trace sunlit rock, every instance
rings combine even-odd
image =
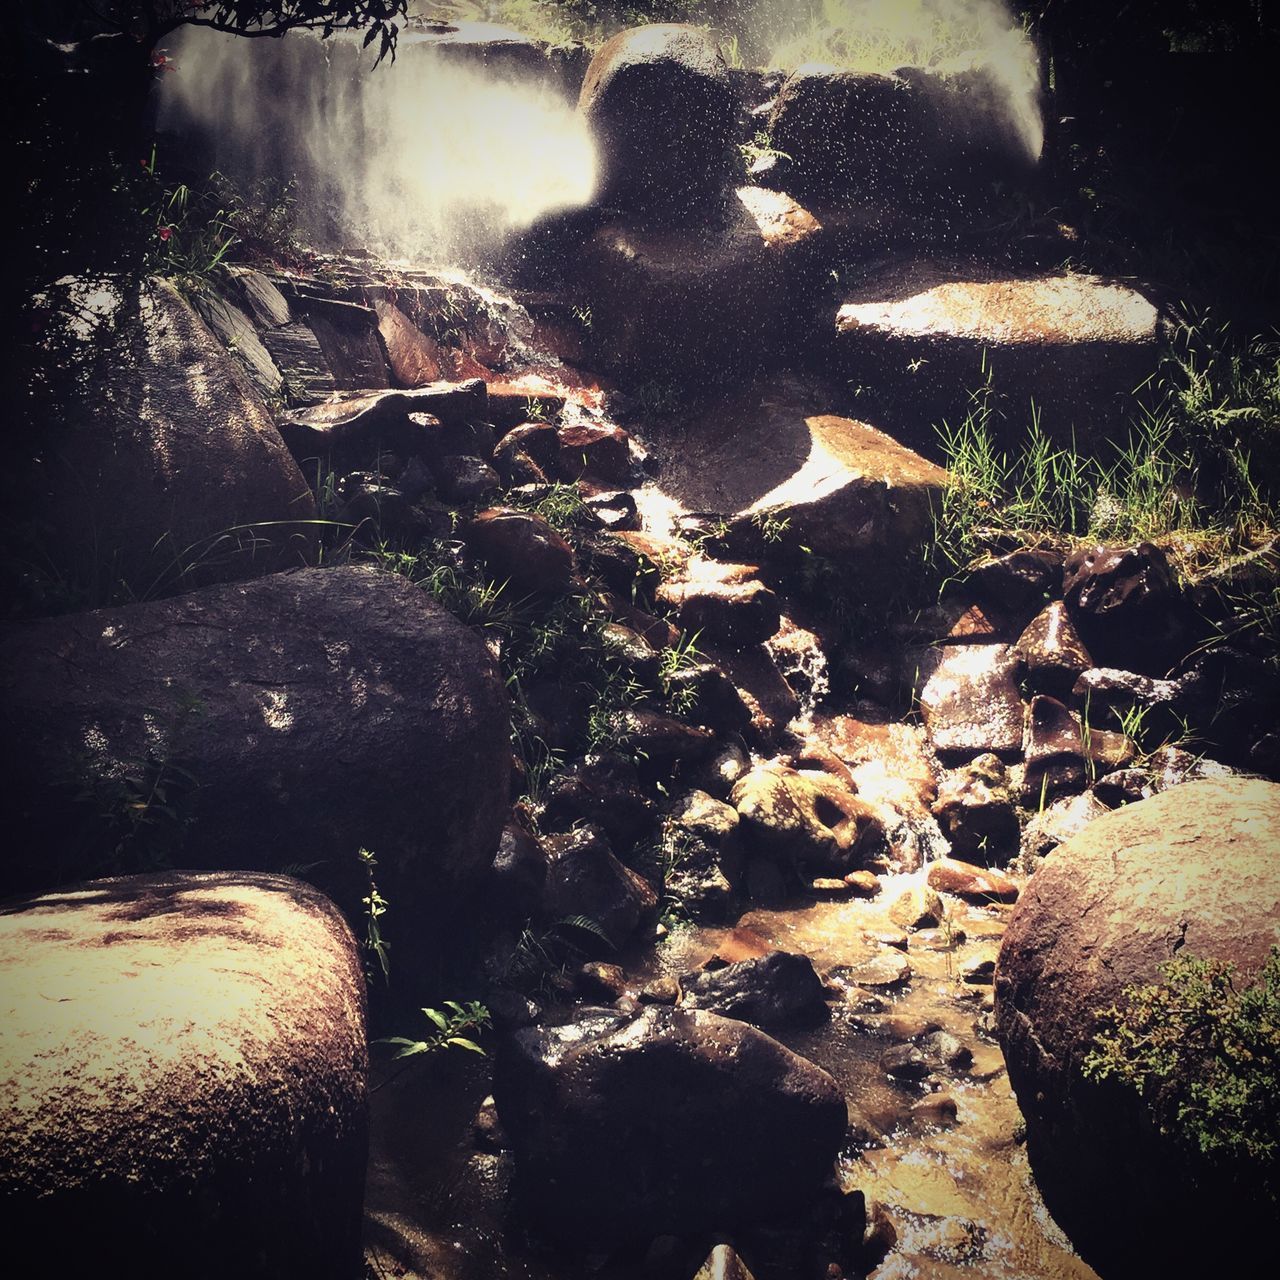
[[[226,1277],[310,1276],[343,1280],[359,1270],[367,1138],[364,976],[356,943],[337,908],[312,887],[279,875],[170,872],[82,883],[42,897],[8,902],[0,923],[0,1141],[0,1221],[11,1239],[39,1239],[45,1256],[57,1271],[160,1277],[177,1269],[200,1280]]]
[[[937,752],[949,756],[973,756],[990,752],[1008,760],[1022,751],[1024,710],[1018,686],[1020,662],[1008,645],[962,645],[926,651],[920,662],[920,707],[927,730]]]
[[[541,516],[508,508],[493,508],[479,513],[465,528],[464,535],[467,542],[488,565],[492,576],[499,581],[508,580],[523,590],[554,593],[566,590],[575,574],[576,564],[572,547]]]
[[[980,903],[1015,901],[1019,892],[1016,883],[1001,872],[953,859],[943,859],[930,865],[927,882],[932,889]]]
[[[979,857],[989,863],[1009,857],[1018,852],[1020,829],[1006,768],[997,755],[985,753],[943,777],[932,810],[956,854],[963,858]]]
[[[606,1010],[584,1010],[575,1023],[518,1032],[496,1061],[494,1096],[516,1158],[516,1196],[525,1220],[539,1235],[614,1248],[624,1241],[646,1242],[656,1235],[715,1230],[784,1219],[807,1206],[828,1175],[848,1126],[845,1099],[832,1077],[751,1026],[710,1013],[651,1006],[634,1019]]]
[[[838,360],[865,393],[886,428],[928,447],[937,423],[960,424],[973,406],[970,394],[990,381],[993,390],[991,430],[1020,439],[1035,413],[1044,429],[1068,441],[1073,427],[1082,446],[1103,439],[1108,426],[1126,425],[1132,390],[1156,372],[1162,323],[1156,306],[1132,287],[1089,276],[985,278],[926,263],[900,264],[852,283],[836,319]]]
[[[996,979],[996,1021],[1012,1084],[1026,1119],[1032,1168],[1047,1205],[1084,1257],[1106,1274],[1156,1275],[1181,1270],[1246,1268],[1274,1214],[1274,1204],[1245,1161],[1228,1172],[1210,1162],[1194,1141],[1182,1141],[1184,1123],[1156,1125],[1146,1107],[1153,1093],[1083,1078],[1082,1061],[1098,1042],[1102,1012],[1123,998],[1126,985],[1161,982],[1161,966],[1176,955],[1233,962],[1241,989],[1280,940],[1280,862],[1275,841],[1280,828],[1280,786],[1258,779],[1195,781],[1103,816],[1048,857],[1015,908],[1000,950]],[[1187,1231],[1187,1222],[1232,1222],[1228,1232]],[[1185,1068],[1175,1070],[1174,1083],[1186,1083]]]
[[[1068,694],[1080,674],[1095,664],[1073,624],[1065,603],[1059,600],[1048,604],[1027,626],[1016,643],[1016,649],[1026,668],[1028,681],[1037,692],[1061,696]]]

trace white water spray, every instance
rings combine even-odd
[[[186,134],[193,126],[207,136],[215,166],[239,180],[298,177],[299,210],[309,233],[334,246],[355,245],[397,259],[467,261],[547,214],[588,203],[596,185],[596,157],[587,127],[549,81],[501,74],[404,40],[397,60],[372,68],[372,56],[360,52],[355,41],[336,37],[324,42],[300,33],[271,41],[249,41],[188,28],[172,49],[177,70],[161,86],[160,124]]]

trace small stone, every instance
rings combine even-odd
[[[919,1042],[919,1046],[929,1060],[940,1064],[948,1070],[954,1072],[965,1071],[973,1062],[973,1052],[955,1036],[943,1029],[926,1034]]]
[[[844,878],[844,884],[850,889],[854,896],[861,898],[874,898],[881,892],[882,886],[880,879],[873,872],[866,870],[859,870],[848,873]]]
[[[678,624],[686,634],[698,634],[711,644],[721,644],[740,649],[762,644],[778,631],[780,623],[780,604],[775,593],[758,581],[737,582],[695,581],[664,584],[656,593],[658,600],[675,611]]]
[[[506,1137],[498,1117],[493,1097],[489,1095],[484,1098],[472,1122],[472,1141],[477,1150],[498,1154],[506,1149]]]
[[[928,874],[928,885],[936,890],[980,903],[991,901],[1008,902],[1016,901],[1019,891],[1015,882],[998,871],[979,867],[954,859],[943,859],[931,865]]]
[[[485,501],[497,493],[501,483],[498,473],[490,466],[477,457],[464,455],[441,458],[435,467],[438,490],[441,496],[447,500],[460,503],[473,503]]]
[[[630,437],[627,432],[616,426],[587,422],[579,422],[563,426],[559,432],[559,467],[561,473],[572,480],[585,475],[616,483],[627,481],[631,472]]]
[[[469,545],[487,562],[491,574],[498,579],[508,578],[515,587],[537,592],[558,593],[568,590],[576,569],[573,549],[541,516],[505,508],[492,508],[478,514],[466,527],[464,536]]]
[[[918,885],[904,891],[889,908],[889,918],[908,932],[939,925],[944,915],[943,905],[937,892],[926,886]]]
[[[927,1124],[942,1128],[948,1128],[958,1123],[958,1108],[954,1097],[946,1093],[936,1093],[929,1095],[913,1104],[911,1108],[912,1117]]]
[[[1018,818],[1010,788],[1007,768],[995,754],[986,753],[945,776],[939,785],[932,812],[959,857],[979,857],[987,862],[1009,857],[1018,850],[1020,832]]]
[[[931,1068],[925,1054],[914,1044],[901,1044],[885,1049],[880,1056],[880,1068],[893,1079],[919,1082],[929,1075]]]
[[[966,961],[960,965],[959,974],[962,982],[968,985],[979,986],[990,986],[994,981],[996,959],[991,956],[979,956]]]
[[[706,1260],[695,1276],[693,1280],[754,1280],[752,1274],[732,1247],[723,1243],[715,1246]]]
[[[874,988],[896,987],[908,982],[912,976],[912,969],[906,957],[899,952],[891,950],[875,956],[868,960],[849,968],[849,977],[859,985]]]
[[[595,961],[584,963],[574,976],[575,987],[579,995],[588,1001],[609,1003],[618,999],[626,993],[626,976],[624,970],[618,965]]]
[[[678,981],[674,978],[665,975],[652,980],[641,989],[639,996],[641,1002],[646,1004],[675,1005],[679,999],[680,991]]]

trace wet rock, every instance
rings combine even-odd
[[[192,294],[191,304],[215,335],[243,364],[254,384],[263,395],[270,397],[280,394],[283,383],[283,376],[264,346],[253,323],[245,313],[209,288]]]
[[[160,784],[174,817],[132,845],[139,861],[163,851],[191,867],[272,869],[293,864],[314,867],[314,879],[355,913],[369,883],[354,854],[361,846],[375,851],[378,887],[410,917],[418,909],[449,910],[460,887],[473,886],[490,865],[502,829],[510,764],[509,711],[502,683],[480,638],[403,578],[366,568],[339,567],[276,575],[244,584],[204,589],[175,599],[15,625],[1,632],[0,716],[13,734],[5,751],[5,824],[17,840],[2,874],[9,889],[53,883],[120,859],[118,827],[90,816],[72,796],[89,793],[123,809],[138,788]]]
[[[661,580],[662,575],[660,567],[650,556],[617,533],[611,532],[594,532],[579,540],[579,546],[584,562],[592,572],[602,578],[610,589],[626,599],[633,599],[642,592],[646,598]],[[637,626],[657,647],[666,647],[653,639],[647,629]]]
[[[383,344],[377,330],[377,317],[372,309],[358,303],[307,294],[296,291],[293,304],[304,312],[307,325],[315,335],[338,391],[364,390],[389,387],[389,380]]]
[[[719,743],[711,757],[701,766],[696,779],[708,792],[717,797],[727,796],[735,785],[751,770],[751,757],[740,739],[730,738]]]
[[[1020,828],[1005,766],[995,754],[986,753],[945,776],[938,787],[938,797],[931,809],[955,853],[964,857],[980,857],[989,862],[1001,860],[1017,852],[1019,846]]]
[[[776,404],[746,420],[721,449],[714,449],[714,435],[681,466],[702,465],[711,467],[696,482],[715,507],[737,512],[730,524],[730,538],[753,554],[811,554],[837,561],[865,593],[884,594],[895,584],[904,561],[932,531],[932,516],[950,479],[946,472],[867,424],[831,415],[802,416]]]
[[[880,1068],[893,1079],[917,1083],[923,1080],[931,1073],[932,1067],[926,1055],[914,1044],[898,1044],[885,1049],[880,1056]]]
[[[541,821],[545,831],[563,833],[579,823],[593,823],[601,827],[613,848],[625,851],[633,846],[653,825],[652,805],[643,792],[633,759],[614,753],[591,754],[560,772],[547,782]]]
[[[752,724],[752,710],[728,676],[716,664],[699,663],[674,672],[665,679],[668,697],[690,699],[686,717],[721,734],[738,734],[748,731]],[[737,780],[736,776],[730,779],[725,775],[728,785]]]
[[[827,1177],[846,1133],[847,1113],[842,1092],[830,1076],[747,1024],[709,1013],[652,1007],[632,1020],[607,1011],[591,1011],[569,1026],[519,1032],[496,1062],[494,1094],[517,1161],[517,1196],[527,1221],[545,1236],[613,1249],[625,1241],[643,1242],[656,1235],[727,1229],[785,1218],[803,1210]]]
[[[736,1251],[730,1245],[721,1243],[715,1246],[693,1280],[754,1280],[753,1275]]]
[[[1015,902],[1019,892],[1016,883],[1002,873],[989,868],[979,867],[954,859],[944,859],[930,865],[927,879],[929,887],[939,892],[944,892],[981,904],[989,902]]]
[[[603,625],[600,632],[603,645],[622,665],[642,683],[653,686],[658,683],[662,660],[660,655],[643,635],[622,623],[610,622]]]
[[[508,824],[503,829],[493,862],[486,899],[497,916],[512,923],[520,923],[532,916],[538,907],[546,877],[548,861],[546,852],[538,838],[516,825]]]
[[[815,1023],[826,1016],[825,990],[810,960],[805,956],[774,950],[763,957],[747,959],[718,969],[682,976],[681,981],[681,1008],[704,1009],[769,1030],[790,1025]]]
[[[64,316],[94,315],[93,340],[74,341],[86,321],[68,321],[71,332],[46,412],[56,425],[57,447],[43,451],[43,441],[27,441],[23,456],[44,454],[28,475],[21,461],[15,463],[29,504],[7,513],[19,528],[28,520],[38,529],[39,547],[30,555],[68,588],[101,598],[125,582],[138,596],[166,594],[213,582],[256,576],[303,562],[315,553],[314,533],[301,523],[316,516],[311,492],[244,369],[221,345],[170,281],[153,278],[128,295],[70,278],[45,295],[48,308]],[[18,537],[15,557],[28,555]]]
[[[677,802],[669,816],[666,837],[671,859],[664,886],[665,893],[677,899],[693,918],[724,918],[728,916],[743,878],[743,861],[738,833],[739,819],[736,809],[696,789],[687,793]]]
[[[945,916],[945,910],[937,892],[925,885],[918,885],[903,891],[889,907],[888,914],[891,921],[908,931],[937,927]]]
[[[578,995],[589,1002],[613,1002],[626,994],[627,986],[625,971],[618,965],[597,961],[591,961],[582,965],[574,975],[574,986]]]
[[[953,757],[992,753],[1006,760],[1021,753],[1023,736],[1023,706],[1018,686],[1020,664],[1015,652],[1008,645],[966,645],[926,651],[920,662],[920,705],[926,728],[938,753]]]
[[[958,1122],[958,1109],[956,1101],[949,1093],[933,1093],[913,1104],[911,1110],[912,1118],[938,1128],[950,1128]]]
[[[457,383],[439,382],[411,390],[362,391],[345,393],[308,408],[288,412],[280,421],[280,433],[296,457],[350,457],[360,462],[384,448],[406,455],[434,451],[428,423],[412,421],[412,415],[425,415],[443,424],[484,419],[487,400],[486,384],[479,378]]]
[[[1031,1165],[1047,1205],[1085,1257],[1106,1274],[1150,1274],[1250,1267],[1257,1237],[1275,1208],[1259,1184],[1246,1177],[1224,1179],[1191,1142],[1180,1141],[1181,1125],[1154,1123],[1141,1093],[1083,1079],[1079,1064],[1097,1042],[1102,1011],[1122,1000],[1125,986],[1160,982],[1162,965],[1176,952],[1234,963],[1242,973],[1261,967],[1276,939],[1275,921],[1280,917],[1280,870],[1274,836],[1280,828],[1280,785],[1233,778],[1192,782],[1101,817],[1045,861],[1015,909],[1001,947],[996,978],[996,1019],[1011,1081],[1026,1120]],[[1188,1221],[1231,1221],[1231,1232],[1188,1232]]]
[[[410,535],[419,529],[423,520],[404,492],[396,486],[384,482],[370,473],[355,472],[344,477],[338,488],[342,500],[337,513],[341,521],[358,526],[367,521],[367,528],[359,530],[359,536],[367,536],[371,539],[399,535]]]
[[[585,498],[584,503],[599,523],[607,529],[615,531],[638,531],[641,527],[641,521],[634,496],[626,490],[598,493]]]
[[[723,671],[733,685],[751,715],[746,738],[755,747],[762,747],[774,742],[799,710],[799,699],[782,675],[768,650],[763,647],[735,651],[708,647],[705,653],[707,659]]]
[[[1035,692],[1064,697],[1070,692],[1078,677],[1095,664],[1071,620],[1070,614],[1064,602],[1054,601],[1045,607],[1029,624],[1017,641],[1016,649],[1024,664],[1029,682]]]
[[[918,1043],[927,1060],[936,1069],[944,1069],[949,1072],[956,1073],[965,1071],[973,1064],[973,1053],[958,1037],[944,1030],[937,1030],[924,1035]]]
[[[796,343],[795,328],[808,322],[806,303],[821,267],[817,249],[823,231],[820,222],[785,194],[743,186],[717,198],[716,207],[700,219],[671,226],[628,221],[606,224],[587,239],[576,262],[580,290],[593,309],[592,358],[608,371],[629,373],[645,391],[636,416],[667,416],[680,383],[728,368],[747,368]]]
[[[13,1237],[35,1230],[52,1257],[75,1272],[160,1277],[180,1258],[183,1273],[205,1280],[231,1275],[349,1277],[360,1267],[362,1203],[367,1146],[364,978],[359,951],[340,913],[320,892],[287,877],[239,873],[164,873],[75,884],[43,897],[9,902],[0,923],[0,959],[6,1010],[0,1034],[0,1133],[6,1155],[0,1177],[0,1222]]]
[[[1128,764],[1135,756],[1134,744],[1123,734],[1086,725],[1057,700],[1044,695],[1036,695],[1028,708],[1024,793],[1031,804],[1065,793],[1078,791],[1097,774]]]
[[[1057,845],[1077,834],[1093,821],[1110,810],[1092,791],[1055,801],[1032,816],[1024,828],[1022,840],[1022,856],[1032,864],[1048,855]]]
[[[639,212],[684,213],[706,204],[719,189],[729,162],[736,103],[723,58],[713,38],[700,28],[677,24],[658,24],[622,31],[596,51],[583,81],[578,107],[591,128],[600,150],[601,173],[597,200],[608,206]]]
[[[966,587],[982,598],[1015,611],[1028,610],[1043,604],[1045,600],[1057,594],[1061,586],[1064,558],[1060,551],[1044,548],[1022,547],[1006,554],[982,561],[967,571]]]
[[[802,774],[782,766],[764,766],[754,769],[735,785],[729,797],[742,819],[745,835],[752,845],[770,857],[842,875],[853,868],[862,845],[874,831],[874,816],[863,801],[822,775]]]
[[[417,388],[442,380],[449,372],[438,344],[420,330],[393,304],[383,299],[374,303],[378,326],[378,331],[383,343],[394,384],[402,388]]]
[[[622,712],[619,718],[619,729],[631,750],[646,760],[662,766],[678,761],[693,761],[705,756],[714,745],[715,737],[709,730],[686,724],[682,721],[641,707],[633,707]]]
[[[559,455],[559,438],[555,428],[547,423],[523,423],[506,432],[496,444],[493,453],[494,463],[500,473],[513,482],[528,483],[526,476],[536,475],[543,481],[554,473]],[[533,473],[528,468],[529,462],[533,467]]]
[[[990,985],[994,982],[996,961],[994,956],[988,955],[981,955],[969,958],[962,963],[958,972],[961,981],[967,985],[982,986]]]
[[[1181,597],[1165,553],[1150,542],[1124,547],[1098,545],[1082,547],[1070,556],[1064,570],[1063,597],[1091,653],[1103,664],[1158,675],[1181,656],[1186,647],[1181,615]]]
[[[493,508],[479,513],[465,528],[464,535],[469,546],[484,560],[495,580],[508,580],[518,589],[551,594],[566,592],[573,581],[576,565],[572,546],[541,516],[508,508]]]
[[[674,610],[679,627],[688,635],[696,635],[710,644],[721,644],[738,649],[762,644],[777,632],[780,624],[780,604],[777,595],[758,581],[732,582],[694,581],[662,584],[655,594],[659,602]]]
[[[771,144],[788,157],[786,183],[800,193],[827,196],[855,196],[864,203],[885,198],[890,192],[899,193],[908,167],[905,158],[918,152],[920,117],[909,83],[897,75],[838,70],[812,62],[795,70],[784,84],[769,121]]]
[[[1075,425],[1084,444],[1095,438],[1100,424],[1115,419],[1130,400],[1132,388],[1155,372],[1161,319],[1155,306],[1134,289],[1095,277],[1078,275],[1016,279],[959,279],[948,269],[925,263],[893,264],[854,287],[854,297],[839,310],[836,326],[842,359],[876,407],[892,406],[895,424],[923,441],[931,423],[962,420],[968,408],[968,389],[985,384],[985,370],[992,369],[996,411],[991,426],[1000,430],[1000,405],[1010,407],[1010,428],[1024,429],[1028,403],[1034,399],[1044,430],[1066,439]]]
[[[843,876],[843,882],[855,897],[864,898],[874,898],[880,894],[882,886],[880,880],[874,873],[866,870],[855,870]]]
[[[630,437],[627,432],[613,425],[583,421],[567,424],[559,429],[559,470],[565,477],[576,480],[584,475],[602,481],[617,483],[628,480],[632,471]]]
[[[501,484],[500,478],[494,469],[477,456],[448,456],[439,460],[435,472],[440,496],[448,501],[466,504],[480,503],[490,499],[496,494]]]
[[[912,969],[907,957],[897,950],[886,950],[850,967],[848,971],[849,979],[856,985],[873,989],[896,988],[906,984],[912,978]]]
[[[257,325],[264,329],[276,328],[289,324],[292,318],[288,302],[278,288],[262,273],[253,269],[239,266],[229,266],[226,270],[226,276],[232,293],[252,316]]]
[[[1100,777],[1091,790],[1104,805],[1112,808],[1149,798],[1183,782],[1206,778],[1230,777],[1237,772],[1229,767],[1171,746],[1165,746],[1150,754],[1140,766],[1119,769]]]
[[[587,917],[600,928],[616,948],[634,933],[642,918],[657,907],[657,895],[647,881],[620,862],[613,854],[603,833],[598,827],[586,826],[564,835],[550,837],[545,842],[549,860],[543,896],[543,915],[552,920],[573,916]]]
[[[652,980],[643,987],[640,993],[640,1002],[660,1005],[673,1006],[678,1002],[680,994],[679,984],[676,979],[668,976],[662,976]]]
[[[476,1150],[491,1153],[500,1153],[507,1148],[507,1140],[497,1113],[494,1098],[490,1095],[485,1097],[472,1121],[471,1130],[472,1143]]]

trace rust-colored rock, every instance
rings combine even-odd
[[[466,527],[465,536],[468,543],[485,561],[492,576],[499,581],[507,580],[518,590],[551,593],[565,592],[573,581],[576,565],[572,546],[543,518],[535,514],[504,508],[493,508],[479,513]]]
[[[1016,883],[1004,874],[993,869],[980,867],[955,859],[943,859],[930,865],[927,879],[930,888],[979,903],[1016,901],[1019,891]]]
[[[1006,759],[1014,758],[1022,751],[1024,710],[1018,685],[1020,661],[1008,645],[962,645],[927,651],[921,661],[920,705],[927,731],[938,753],[949,756],[972,756],[989,752]]]

